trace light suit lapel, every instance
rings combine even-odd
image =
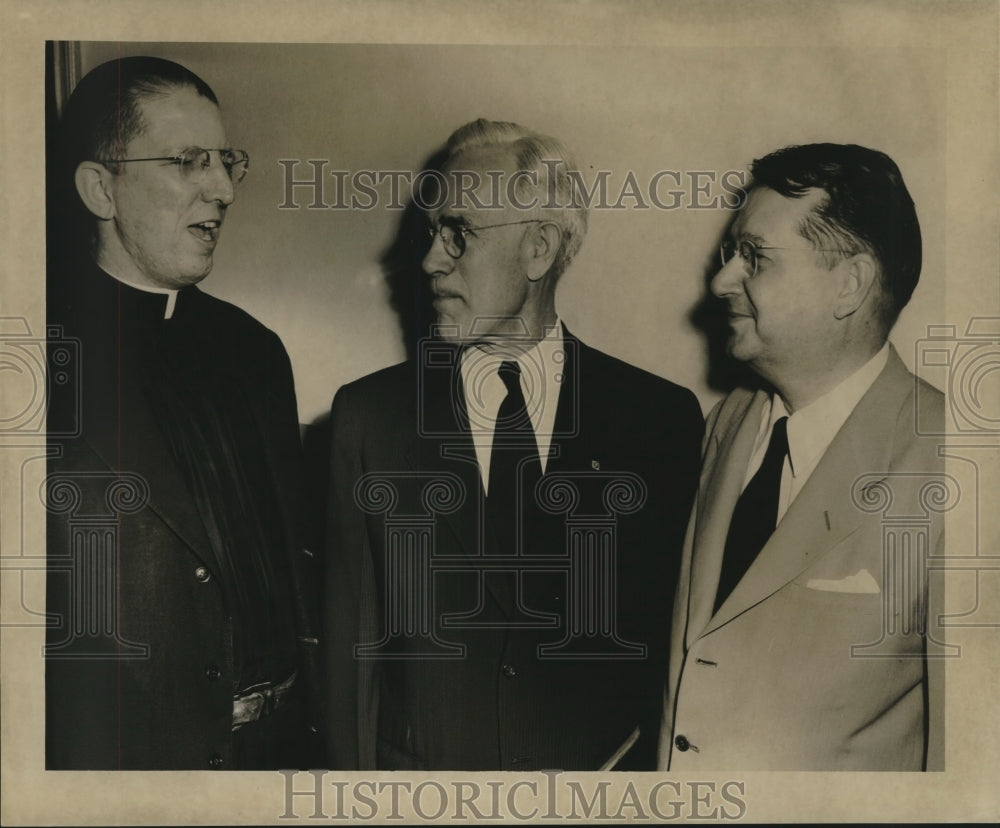
[[[896,354],[892,351],[886,367],[863,397],[834,438],[811,476],[746,574],[701,633],[706,634],[728,622],[786,585],[858,527],[865,515],[851,499],[856,480],[863,474],[884,473],[888,467],[892,433],[896,426],[895,417],[886,416],[898,403],[912,379]],[[710,551],[720,562],[729,520],[720,518],[732,512],[732,504],[723,512],[721,502],[712,540],[717,546]],[[760,419],[749,415],[743,422],[739,432],[758,429]],[[714,590],[700,590],[699,601],[714,602]],[[740,483],[746,467],[745,459],[739,469]],[[871,477],[865,487],[878,483],[878,477]],[[719,570],[716,563],[714,584]]]
[[[698,515],[694,529],[687,639],[688,646],[702,634],[711,618],[721,570],[724,549],[731,515],[741,492],[743,480],[759,427],[762,412],[768,400],[767,392],[757,391],[742,402],[741,409],[729,416],[730,427],[710,436],[706,448],[697,506]]]

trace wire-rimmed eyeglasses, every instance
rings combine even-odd
[[[752,277],[756,274],[758,259],[757,250],[792,250],[818,252],[834,252],[843,253],[844,251],[837,249],[829,249],[809,247],[795,248],[759,245],[745,239],[738,242],[727,238],[720,244],[720,257],[723,268],[732,260],[734,256],[738,255],[748,276]]]
[[[432,243],[435,236],[440,236],[446,253],[453,259],[459,259],[465,252],[467,243],[465,233],[529,223],[540,222],[540,219],[532,219],[481,226],[474,226],[462,224],[443,224],[438,225],[428,224],[427,231]]]
[[[212,153],[218,153],[221,162],[233,184],[238,184],[245,176],[249,166],[249,156],[245,151],[225,148],[216,148],[208,149],[197,147],[191,147],[174,156],[157,157],[108,159],[101,163],[126,163],[159,161],[170,162],[179,167],[181,175],[186,179],[196,180],[205,174],[212,164]]]

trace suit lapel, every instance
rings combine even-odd
[[[419,369],[421,376],[416,388],[414,403],[417,409],[418,426],[415,430],[415,442],[407,459],[414,471],[436,471],[456,475],[461,481],[465,491],[464,506],[440,517],[454,534],[462,551],[469,555],[479,555],[481,548],[480,521],[482,494],[479,468],[467,418],[460,369],[461,350],[454,348],[453,371]]]
[[[587,348],[564,327],[564,360],[563,369],[564,380],[560,388],[545,474],[578,467],[571,459],[580,454],[583,447],[579,438],[582,412],[586,410],[593,413],[593,400],[588,407],[582,404],[581,396],[586,389],[586,383],[582,376],[587,361],[583,352]]]
[[[912,379],[893,350],[887,365],[837,433],[812,474],[753,564],[705,629],[706,633],[718,628],[783,587],[858,527],[865,515],[851,499],[854,486],[861,473],[885,474],[887,467],[896,416],[886,416],[898,410],[900,398],[909,390]],[[720,520],[723,525],[722,542],[723,547],[729,520]],[[866,487],[875,484],[879,478],[872,477]]]
[[[687,628],[689,645],[700,636],[711,619],[731,515],[742,490],[742,485],[768,396],[765,391],[757,391],[745,399],[727,420],[731,425],[712,434],[707,446],[697,508],[698,515],[694,532],[689,611]]]

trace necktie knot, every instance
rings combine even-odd
[[[508,394],[520,393],[520,367],[518,361],[502,361],[498,369],[498,374],[505,386]]]
[[[506,387],[507,393],[498,410],[494,440],[501,439],[504,434],[511,435],[520,435],[526,432],[533,434],[531,419],[528,413],[526,400],[522,391],[520,380],[521,370],[519,364],[514,360],[502,362],[498,369],[498,374]]]
[[[774,464],[779,463],[783,466],[784,459],[788,453],[787,424],[788,416],[782,416],[774,422],[771,436],[762,466],[766,465],[770,468]]]

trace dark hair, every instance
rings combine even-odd
[[[67,102],[48,150],[48,234],[50,260],[62,256],[70,261],[81,253],[92,252],[94,219],[78,197],[74,181],[75,172],[81,161],[100,161],[115,173],[117,165],[109,163],[109,159],[120,158],[127,144],[146,128],[142,111],[143,102],[181,88],[190,88],[218,106],[218,100],[210,87],[196,75],[181,65],[168,60],[150,57],[126,57],[105,62],[88,73],[78,84]],[[54,263],[52,270],[61,269]]]
[[[189,87],[218,106],[218,101],[212,89],[199,77],[179,64],[160,58],[138,56],[111,60],[96,67],[81,80],[68,100],[61,122],[63,152],[72,172],[82,160],[105,161],[120,157],[128,143],[145,129],[141,105],[145,100],[164,95],[177,88]]]
[[[878,262],[881,294],[879,317],[885,331],[889,330],[910,298],[918,281],[921,268],[921,233],[914,205],[897,165],[884,153],[856,145],[821,143],[786,147],[754,161],[750,168],[754,187],[767,187],[786,197],[799,198],[814,188],[823,190],[827,196],[802,222],[798,232],[816,247],[836,251],[827,255],[828,266],[834,267],[838,258],[862,252],[869,252]]]

